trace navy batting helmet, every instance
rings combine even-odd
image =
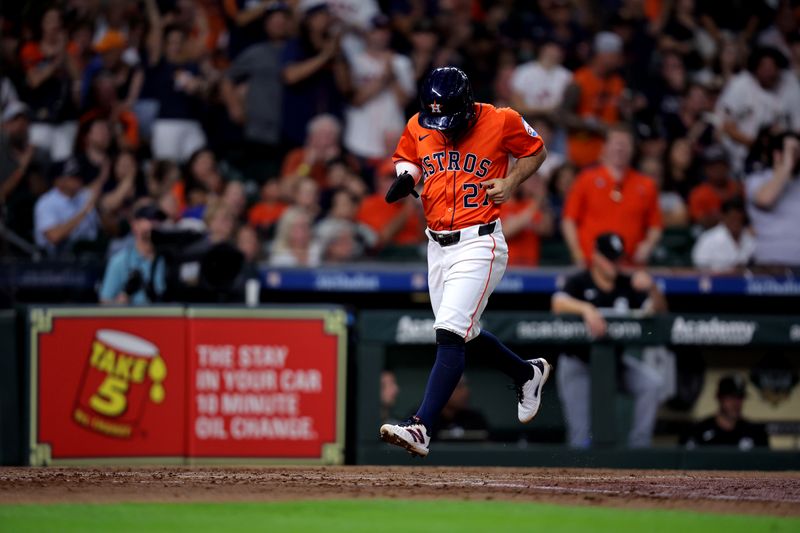
[[[420,91],[420,101],[421,109],[418,120],[420,125],[426,128],[444,131],[456,131],[465,129],[474,115],[474,99],[468,77],[463,71],[455,67],[441,67],[432,71],[424,81]]]

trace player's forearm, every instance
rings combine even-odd
[[[569,314],[582,315],[589,310],[592,304],[577,299],[564,293],[557,293],[553,295],[551,302],[551,308],[553,313],[558,314]]]
[[[654,313],[664,313],[668,311],[668,306],[666,298],[662,291],[658,287],[655,282],[649,292],[649,298],[651,302],[650,311]]]
[[[510,180],[514,187],[517,187],[535,173],[546,159],[547,155],[546,147],[542,146],[541,150],[537,153],[533,155],[519,159],[514,167],[508,175],[506,179]]]

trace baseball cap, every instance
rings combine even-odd
[[[140,207],[134,212],[133,217],[135,219],[145,219],[153,221],[164,221],[167,219],[167,215],[160,209],[155,205],[149,204]]]
[[[728,162],[727,154],[723,146],[719,144],[712,144],[703,151],[702,157],[705,164],[720,162]]]
[[[621,258],[624,253],[624,244],[621,236],[612,232],[600,234],[596,239],[595,244],[596,250],[602,255],[611,261],[616,261]]]
[[[746,398],[746,384],[745,380],[741,375],[735,374],[727,375],[721,378],[718,384],[717,397],[726,396],[734,396],[740,398]]]
[[[615,33],[606,31],[597,33],[594,39],[594,44],[593,48],[595,53],[618,53],[622,51],[623,47],[623,43],[621,37]]]
[[[80,166],[76,158],[70,158],[61,162],[54,163],[50,168],[50,176],[52,180],[62,177],[74,177],[81,180]]]
[[[2,116],[2,122],[8,122],[21,115],[28,115],[29,110],[26,104],[20,101],[13,101],[7,105],[3,111]]]
[[[127,45],[127,39],[121,32],[114,30],[107,30],[104,34],[94,45],[94,50],[98,53],[104,53],[111,50],[118,49],[124,49]]]

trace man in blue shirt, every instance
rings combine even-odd
[[[166,288],[164,260],[158,260],[154,269],[152,264],[156,260],[154,247],[151,238],[151,231],[167,218],[165,214],[149,201],[139,205],[134,211],[131,227],[133,241],[111,257],[106,269],[99,295],[102,304],[123,304],[144,305],[152,302],[152,297],[163,294]]]
[[[93,241],[98,237],[100,221],[95,207],[104,182],[99,179],[85,187],[79,173],[79,164],[73,159],[69,159],[62,164],[54,166],[52,170],[53,187],[37,201],[34,210],[34,233],[36,244],[53,256],[68,252],[76,241]]]

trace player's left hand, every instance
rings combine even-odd
[[[510,200],[513,196],[514,192],[514,188],[510,181],[506,179],[490,179],[481,183],[481,187],[486,190],[486,193],[491,201],[497,204],[501,204]]]

